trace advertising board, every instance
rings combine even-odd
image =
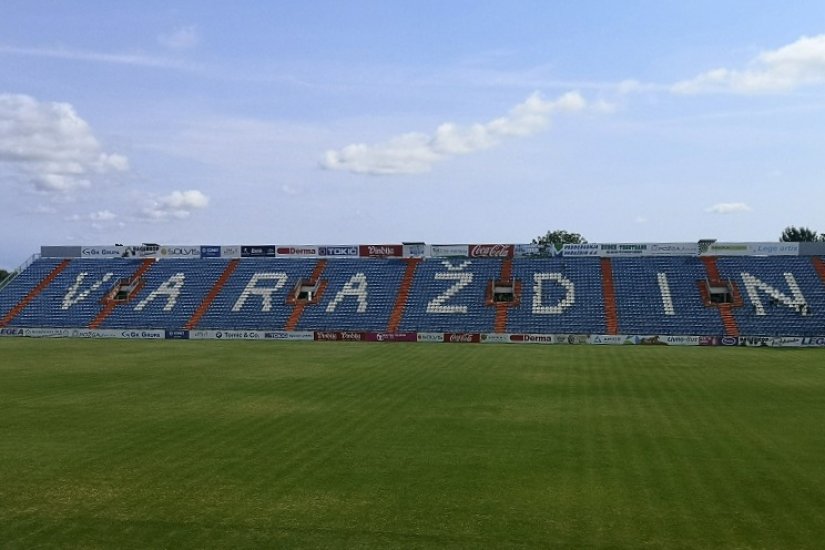
[[[82,248],[89,248],[91,247],[69,246],[41,246],[41,257],[48,258],[73,258],[82,256]]]
[[[424,332],[418,332],[417,335],[417,342],[435,343],[439,343],[444,342],[444,333]]]
[[[240,245],[240,256],[245,258],[250,257],[273,257],[277,255],[277,249],[276,245]]]
[[[359,249],[357,245],[325,245],[318,247],[317,254],[323,257],[357,257],[359,254]]]
[[[277,256],[300,257],[314,257],[319,255],[319,247],[312,245],[296,245],[292,246],[280,246],[276,248]]]
[[[201,258],[221,258],[221,246],[213,245],[202,245],[200,255]]]
[[[265,339],[293,341],[312,341],[314,338],[314,333],[311,331],[267,331],[263,333]]]
[[[480,342],[487,344],[508,344],[512,343],[510,336],[510,334],[502,333],[485,333],[480,335]]]
[[[654,256],[695,256],[699,254],[699,247],[698,243],[649,243],[647,251],[647,255]]]
[[[387,245],[359,245],[359,256],[364,257],[376,257],[380,258],[385,257],[400,257],[403,253],[403,245],[393,244]]]
[[[469,245],[465,244],[448,244],[444,245],[430,245],[430,256],[435,257],[467,257],[469,252]]]
[[[514,250],[515,246],[511,244],[470,244],[468,247],[468,256],[474,258],[512,258],[514,254]]]
[[[225,246],[220,246],[220,254],[222,258],[241,258],[241,245],[229,245]]]
[[[165,330],[165,339],[170,340],[174,340],[189,339],[189,330]]]
[[[480,343],[481,339],[481,335],[478,333],[446,333],[443,335],[445,343]]]
[[[402,245],[403,249],[403,257],[422,257],[430,255],[429,250],[429,246],[424,243],[405,243]]]
[[[562,249],[561,256],[572,257],[599,256],[599,244],[593,243],[585,243],[583,244],[565,244]]]
[[[122,246],[84,246],[80,248],[80,257],[87,259],[110,259],[123,257],[126,247]]]
[[[637,256],[642,256],[647,255],[648,248],[648,244],[644,243],[602,243],[598,245],[599,247],[599,256],[605,257],[618,256],[616,257]]]
[[[200,258],[201,252],[201,247],[198,245],[162,245],[158,251],[158,257],[166,259],[187,259]]]
[[[552,256],[556,254],[556,249],[552,245],[544,247],[538,244],[529,243],[525,244],[518,244],[514,245],[514,257],[529,257],[548,256]]]
[[[623,335],[591,335],[588,341],[590,344],[599,345],[621,345],[625,344],[626,337]]]
[[[260,340],[264,339],[265,331],[247,330],[192,330],[189,334],[189,339],[208,339],[231,340]]]
[[[414,331],[409,333],[364,333],[365,339],[366,341],[377,342],[417,342],[417,335]]]
[[[727,256],[772,256],[799,255],[800,247],[800,243],[773,242],[753,243],[711,243],[700,253],[704,255]]]

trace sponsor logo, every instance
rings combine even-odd
[[[431,256],[436,257],[464,257],[468,256],[468,245],[431,245],[430,249],[431,251]]]
[[[480,342],[480,335],[471,333],[449,333],[444,335],[444,341],[451,343],[476,343]]]
[[[160,255],[163,257],[193,257],[200,256],[200,248],[198,247],[165,246],[160,248]]]
[[[802,337],[802,345],[809,347],[825,347],[825,337]]]
[[[340,334],[341,340],[346,341],[362,341],[363,337],[362,333],[354,332],[341,332]]]
[[[260,332],[256,331],[227,331],[217,332],[216,334],[216,338],[229,339],[260,339],[262,336]]]
[[[770,345],[773,339],[772,337],[739,337],[738,342],[740,346],[757,347],[766,347]]]
[[[315,340],[320,341],[339,341],[339,334],[336,332],[327,332],[315,331]]]
[[[620,335],[594,335],[590,337],[589,341],[591,344],[604,345],[620,345],[625,343],[625,337]]]
[[[277,332],[264,332],[263,337],[266,339],[289,340],[289,333],[284,331],[279,331]]]
[[[141,246],[132,246],[124,247],[122,254],[123,257],[155,257],[158,253],[160,247],[157,245],[143,245]]]
[[[483,343],[511,343],[510,334],[487,333],[489,334],[482,334],[479,340]]]
[[[699,345],[699,336],[674,336],[664,336],[664,342],[670,345]]]
[[[221,257],[225,257],[236,258],[241,257],[241,246],[221,246],[220,251]]]
[[[521,341],[528,343],[537,343],[550,344],[554,343],[554,335],[545,335],[527,334],[523,334]]]
[[[273,245],[249,245],[247,246],[241,246],[241,251],[240,253],[241,257],[269,257],[276,256],[278,248]]]
[[[494,258],[492,257],[505,258],[512,257],[514,253],[514,245],[500,244],[477,244],[469,246],[469,257],[483,257]]]
[[[133,339],[163,339],[165,336],[165,332],[162,330],[123,330],[120,334],[120,338]]]
[[[802,346],[802,337],[777,337],[772,339],[771,345],[775,347],[798,347]]]
[[[108,258],[121,257],[124,251],[124,247],[85,247],[81,249],[81,256],[88,258]]]
[[[564,244],[562,251],[562,255],[567,256],[597,256],[599,253],[599,244],[591,243],[586,243],[584,244]]]
[[[733,346],[737,345],[738,341],[736,337],[732,337],[726,336],[721,339],[721,344],[725,346]]]
[[[205,245],[201,246],[201,250],[200,255],[203,258],[216,258],[221,257],[221,246],[211,246]]]
[[[323,246],[318,248],[318,255],[323,256],[358,256],[358,246]]]
[[[23,329],[19,328],[0,328],[0,336],[23,336],[24,334]]]
[[[363,257],[398,257],[402,255],[403,251],[402,245],[361,245],[359,248],[359,255]]]
[[[297,256],[313,256],[318,255],[318,248],[309,246],[308,247],[293,246],[289,247],[278,247],[276,251],[278,255]]]
[[[715,346],[721,344],[720,338],[715,336],[699,336],[699,346]]]
[[[431,333],[423,332],[417,334],[417,341],[420,342],[439,342],[439,343],[444,341],[444,337],[443,333]]]
[[[189,331],[183,330],[165,330],[165,339],[189,339]]]

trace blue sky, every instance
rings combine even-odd
[[[430,242],[525,242],[551,228],[581,232],[592,242],[729,240],[775,240],[786,225],[806,225],[825,232],[825,3],[745,2],[339,2],[263,3],[147,2],[143,3],[5,1],[0,37],[0,267],[14,267],[44,244],[111,244],[115,242],[334,244],[423,240]]]

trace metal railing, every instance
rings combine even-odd
[[[38,259],[40,258],[40,253],[36,253],[31,256],[17,268],[11,272],[8,276],[0,282],[0,289],[1,289],[8,285],[30,266]]]

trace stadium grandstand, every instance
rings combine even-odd
[[[825,331],[825,243],[725,243],[704,240],[697,243],[603,243],[567,244],[559,249],[531,244],[436,244],[414,243],[375,245],[235,245],[45,246],[11,276],[0,290],[0,333],[7,336],[57,336],[192,339],[198,338],[523,343],[822,345]]]

